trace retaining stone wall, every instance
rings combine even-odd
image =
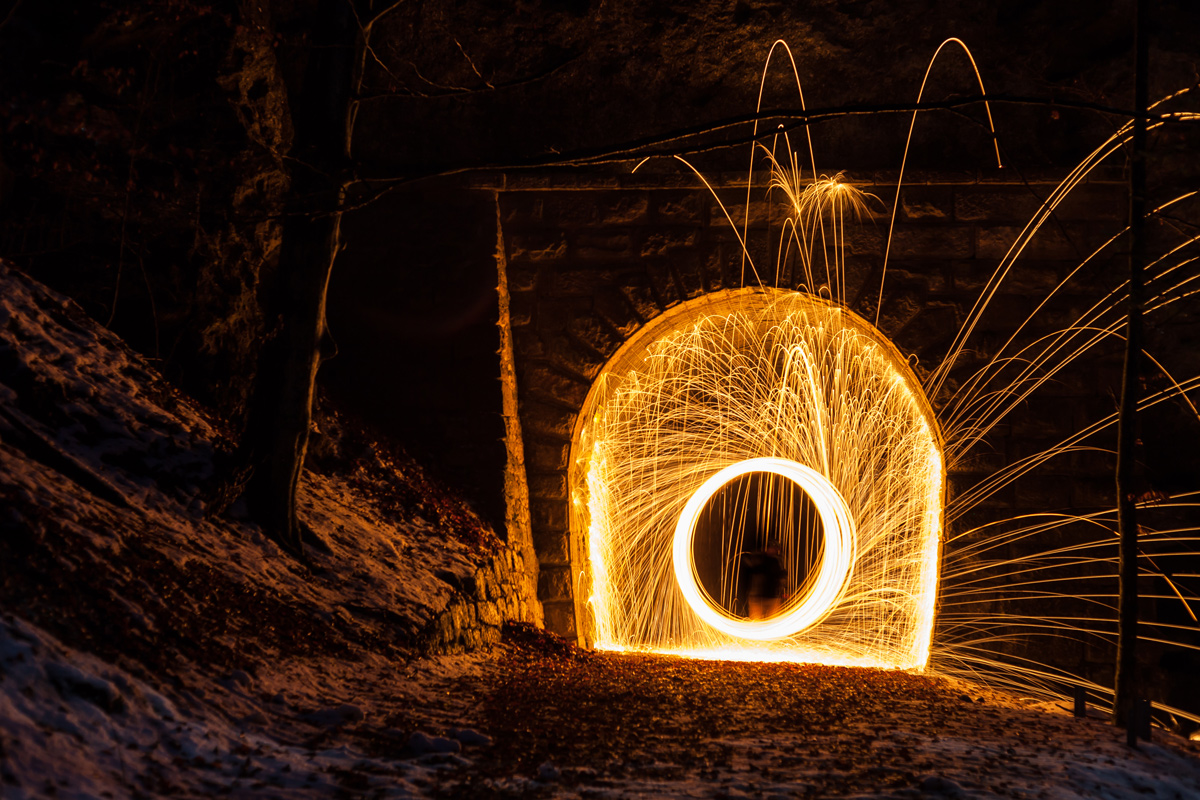
[[[470,651],[499,641],[503,625],[507,622],[528,622],[536,620],[536,607],[527,601],[525,558],[519,548],[506,546],[486,561],[472,577],[456,580],[458,593],[432,622],[427,633],[428,649],[433,652],[449,653]]]

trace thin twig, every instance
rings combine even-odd
[[[395,189],[428,180],[476,172],[525,170],[558,167],[579,167],[624,162],[650,157],[667,157],[743,146],[759,138],[751,135],[733,136],[716,142],[706,141],[695,143],[693,139],[755,121],[755,115],[744,115],[601,148],[583,149],[575,152],[555,153],[502,163],[486,163],[451,165],[393,175],[359,176],[356,182],[360,187],[374,184],[375,188],[362,199],[336,210],[346,213],[364,208]],[[891,113],[910,113],[914,110],[943,110],[961,115],[964,107],[984,102],[982,95],[932,103],[870,106],[863,105],[813,110],[775,109],[764,111],[759,120],[781,120],[778,130],[792,130],[814,122],[844,117]],[[1055,99],[1002,95],[987,95],[990,102],[1062,108],[1071,107],[1119,116],[1136,116],[1128,110],[1089,103],[1074,103]],[[1167,120],[1149,113],[1146,119],[1168,123],[1189,124],[1185,121]],[[309,215],[318,216],[336,211],[285,213],[281,216]]]
[[[495,88],[488,80],[484,78],[474,63],[461,44],[456,38],[454,42],[472,70],[484,83],[489,88]]]
[[[403,92],[399,91],[374,92],[369,94],[358,94],[355,99],[361,102],[401,98],[406,99],[412,98],[431,99],[483,94],[525,86],[550,77],[578,59],[579,55],[574,55],[543,71],[507,83],[495,84],[488,83],[485,88],[448,87],[439,92],[420,92],[410,88]],[[417,73],[423,82],[436,86],[437,85]],[[415,64],[407,63],[416,70]]]
[[[364,23],[358,11],[357,4],[352,0],[345,0],[351,10],[358,28],[365,54],[369,55],[374,62],[394,81],[398,83],[403,82],[391,70],[376,53],[370,42],[370,32],[376,18],[371,19]],[[357,102],[357,96],[351,100]]]
[[[395,2],[376,13],[368,20],[367,25],[369,27],[373,25],[381,19],[394,11],[406,2],[406,0],[398,0]]]
[[[14,17],[16,12],[24,0],[15,0],[15,1],[2,21],[0,21],[0,33],[5,28]]]

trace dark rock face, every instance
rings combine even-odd
[[[363,106],[362,130],[382,132],[364,137],[360,154],[383,169],[425,169],[431,164],[504,163],[610,146],[753,112],[764,62],[776,39],[789,43],[810,108],[913,103],[929,60],[944,38],[958,36],[972,49],[988,92],[1123,106],[1131,102],[1130,59],[1132,8],[1127,2],[1070,3],[907,2],[729,3],[712,1],[684,4],[660,2],[625,4],[541,2],[403,5],[381,22],[379,54],[390,70],[371,76],[378,89],[399,95]],[[1035,163],[1072,164],[1108,125],[1101,115],[1013,105],[996,118],[1003,146]],[[842,167],[893,167],[899,163],[907,114],[836,119],[819,124],[814,134],[821,153]],[[914,152],[927,166],[975,166],[987,159],[989,138],[975,107],[962,119],[948,113],[922,121]],[[1192,45],[1183,32],[1196,24],[1199,10],[1184,1],[1156,6],[1153,96],[1176,90],[1190,80]],[[978,93],[978,85],[960,48],[950,47],[931,74],[924,99],[935,102]],[[798,106],[787,60],[778,50],[763,103],[765,108]],[[741,150],[730,154],[731,165],[744,162]],[[708,138],[710,144],[730,135],[726,130]],[[952,135],[929,135],[932,125]]]
[[[0,92],[9,111],[7,138],[0,158],[9,177],[0,196],[5,212],[0,238],[3,254],[48,283],[72,293],[94,317],[109,324],[143,352],[162,361],[165,371],[199,399],[237,415],[255,369],[257,345],[272,326],[269,295],[279,238],[278,205],[288,185],[281,164],[290,142],[286,92],[277,61],[271,19],[252,2],[223,8],[191,2],[136,2],[109,6],[52,1],[20,5],[3,30],[5,60]]]

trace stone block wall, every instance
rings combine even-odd
[[[458,592],[430,624],[426,634],[427,645],[430,652],[450,653],[472,651],[499,641],[503,625],[508,622],[529,622],[537,619],[536,604],[528,602],[526,587],[527,569],[536,569],[536,565],[527,565],[520,548],[508,544],[483,563],[473,576],[454,580]]]
[[[762,284],[795,287],[804,280],[791,263],[775,268],[779,229],[787,209],[765,201],[766,186],[753,186],[748,199],[743,175],[713,181],[724,210],[692,175],[662,172],[631,175],[557,174],[502,176],[486,187],[496,192],[502,243],[499,259],[509,295],[507,324],[511,334],[533,546],[539,566],[538,589],[547,628],[565,637],[584,639],[585,597],[576,597],[585,543],[570,531],[568,467],[579,412],[604,365],[636,331],[670,307],[704,293],[758,283],[725,213],[740,225],[749,218],[748,252]],[[878,327],[911,357],[920,376],[941,361],[959,327],[1024,225],[1063,176],[1014,172],[922,174],[907,173],[884,279]],[[1105,173],[1076,188],[1025,250],[979,324],[963,369],[979,365],[1071,270],[1123,226],[1126,213],[1125,188],[1119,175]],[[1076,429],[1080,420],[1110,406],[1120,359],[1106,361],[1113,374],[1062,375],[1019,407],[974,459],[953,466],[950,492],[973,485],[978,479]],[[862,222],[846,228],[846,304],[869,320],[875,319],[896,174],[848,174],[845,179],[876,197]],[[998,512],[1111,504],[1111,463],[1103,457],[1084,464],[1081,456],[1032,486],[1009,487],[982,504],[967,523]],[[1038,326],[1053,326],[1095,301],[1083,280],[1042,313]],[[1096,259],[1087,270],[1097,278],[1115,267],[1113,258]]]

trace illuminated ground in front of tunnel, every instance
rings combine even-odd
[[[705,658],[788,661],[895,668],[923,668],[928,660],[936,594],[944,499],[944,462],[935,420],[914,375],[894,347],[865,320],[835,304],[797,292],[744,289],[707,296],[677,308],[649,326],[614,357],[592,390],[574,448],[572,525],[583,534],[588,557],[580,590],[587,593],[593,644],[600,649],[653,651]],[[690,545],[696,516],[707,498],[740,471],[772,472],[796,483],[816,503],[825,543],[813,579],[802,584],[792,527],[778,527],[792,592],[779,611],[765,620],[748,620],[724,608],[698,586]],[[733,540],[722,551],[737,559],[745,542]]]

